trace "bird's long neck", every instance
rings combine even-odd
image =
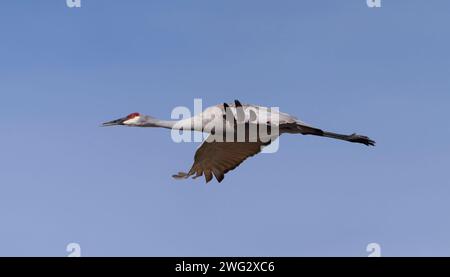
[[[141,122],[137,125],[135,126],[142,127],[157,127],[169,129],[182,130],[196,130],[195,125],[196,124],[193,124],[191,119],[175,120],[164,120],[158,119],[148,116],[141,120]]]
[[[144,121],[137,126],[142,127],[158,127],[162,128],[171,129],[176,125],[177,121],[161,120],[152,118]]]

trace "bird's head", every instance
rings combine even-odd
[[[130,114],[125,117],[114,120],[107,122],[103,123],[102,126],[110,126],[123,125],[130,126],[137,125],[139,122],[141,118],[141,116],[140,114],[135,112]]]

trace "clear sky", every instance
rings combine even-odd
[[[78,242],[85,256],[367,256],[366,245],[373,242],[380,244],[383,256],[450,256],[450,142],[449,112],[450,96],[450,2],[445,0],[383,0],[381,9],[369,9],[365,0],[337,1],[195,1],[128,1],[82,0],[82,8],[68,9],[64,1],[3,0],[0,9],[0,256],[65,256],[67,243]],[[366,134],[378,142],[375,148],[322,138],[288,135],[281,137],[279,153],[257,155],[226,176],[224,182],[205,185],[204,180],[173,181],[171,174],[190,168],[197,143],[174,144],[167,129],[99,128],[100,123],[135,111],[168,119],[173,108],[181,105],[193,108],[193,98],[203,98],[205,107],[240,98],[242,102],[277,107],[309,123],[329,131]]]

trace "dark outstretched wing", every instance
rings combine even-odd
[[[207,183],[213,179],[213,174],[220,183],[223,180],[226,173],[236,168],[244,161],[248,158],[257,154],[260,152],[265,144],[261,142],[209,142],[206,140],[197,151],[195,155],[194,163],[188,173],[181,172],[173,177],[177,179],[184,179],[194,175],[195,174],[194,178],[204,175]]]

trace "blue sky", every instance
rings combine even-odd
[[[373,242],[380,243],[383,256],[450,256],[450,185],[448,169],[450,161],[449,127],[450,79],[450,1],[382,1],[382,9],[369,9],[363,0],[341,1],[127,1],[83,0],[81,9],[67,9],[64,0],[40,1],[23,0],[3,2],[0,11],[0,113],[2,120],[0,127],[0,256],[65,256],[67,243],[79,242],[84,256],[367,256],[366,245]],[[246,103],[274,106],[320,128],[338,132],[366,134],[377,141],[377,147],[371,148],[322,138],[286,135],[281,138],[279,153],[255,156],[226,176],[225,182],[205,185],[203,180],[175,181],[171,174],[190,168],[197,145],[172,143],[169,131],[160,129],[98,128],[100,123],[135,111],[168,119],[173,108],[181,105],[193,108],[193,98],[202,98],[207,106],[238,99]]]

